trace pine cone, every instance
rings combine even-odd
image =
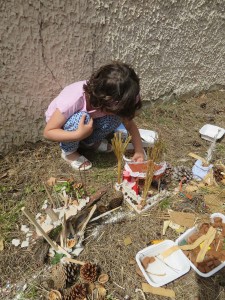
[[[220,166],[215,166],[213,169],[213,174],[215,178],[216,181],[219,182],[222,180],[223,180],[224,176],[222,173],[223,172],[223,168],[219,167]]]
[[[63,300],[82,300],[86,298],[87,292],[86,288],[84,284],[75,284],[69,289],[63,297]]]
[[[78,270],[78,266],[76,264],[72,263],[67,263],[69,264],[65,264],[64,267],[66,278],[67,283],[71,283],[75,282],[76,278],[77,278]]]
[[[63,265],[61,264],[57,264],[53,266],[51,272],[52,279],[54,282],[54,288],[58,290],[61,289],[65,288],[67,279],[66,273]]]
[[[174,167],[173,171],[172,178],[173,179],[177,181],[181,181],[185,176],[187,180],[187,181],[192,179],[193,176],[191,168],[183,166],[183,165],[175,167]]]
[[[95,282],[97,278],[98,274],[98,270],[97,265],[93,264],[92,264],[88,262],[89,263],[84,264],[81,268],[80,271],[80,275],[82,279],[88,282]]]

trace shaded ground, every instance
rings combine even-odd
[[[11,239],[20,237],[20,226],[28,223],[27,219],[21,215],[20,208],[25,206],[36,215],[47,196],[42,184],[50,177],[62,178],[73,175],[77,182],[81,181],[79,173],[73,172],[64,161],[60,160],[60,151],[57,144],[46,142],[34,144],[28,144],[10,153],[0,160],[0,233],[4,240],[4,248],[0,256],[0,287],[4,288],[8,285],[11,292],[8,298],[2,294],[3,299],[14,299],[13,294],[17,288],[13,284],[20,282],[20,286],[29,281],[28,286],[21,299],[41,299],[46,292],[46,288],[33,279],[34,269],[36,274],[43,273],[43,266],[38,266],[33,257],[33,253],[27,249],[16,248],[11,245]],[[148,216],[142,216],[132,213],[124,204],[121,211],[116,213],[111,217],[92,224],[88,227],[87,236],[89,236],[85,249],[79,257],[81,259],[87,259],[96,263],[101,266],[102,271],[110,275],[110,280],[106,286],[111,299],[123,299],[127,294],[133,299],[142,299],[141,294],[136,294],[135,289],[140,288],[143,281],[136,273],[133,261],[137,252],[148,244],[151,240],[164,238],[162,234],[162,219],[156,217],[157,213],[171,206],[180,199],[170,198],[150,211]],[[193,152],[204,157],[209,145],[207,141],[200,139],[199,130],[203,125],[208,123],[217,125],[225,128],[225,91],[218,91],[204,94],[196,98],[187,98],[175,102],[146,105],[137,120],[139,127],[157,131],[165,143],[166,151],[164,159],[174,166],[181,165],[192,166],[195,161],[186,154]],[[192,271],[167,286],[176,292],[176,299],[192,300],[197,299],[225,299],[224,283],[222,279],[224,275],[223,269],[214,276],[207,279],[201,278]],[[81,177],[86,183],[87,190],[90,195],[106,184],[116,182],[116,160],[113,154],[106,154],[84,153],[93,163],[93,168]],[[213,159],[220,160],[225,164],[225,146],[224,139],[217,144]],[[100,201],[107,204],[113,191],[110,187],[107,193]],[[176,239],[178,234],[169,229],[166,235],[166,239]],[[129,235],[133,241],[131,245],[125,246],[123,241]],[[146,294],[146,299],[163,299],[162,297]]]

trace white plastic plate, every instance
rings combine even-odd
[[[170,240],[166,240],[158,244],[150,246],[140,251],[136,255],[136,260],[139,267],[145,278],[149,284],[155,287],[159,287],[164,285],[178,278],[186,273],[190,270],[190,263],[188,259],[182,251],[180,250],[173,252],[171,255],[164,259],[160,254],[171,247],[176,243]],[[146,256],[155,257],[155,261],[148,265],[147,269],[145,270],[142,264],[142,261]]]
[[[154,144],[158,137],[158,134],[154,131],[143,129],[139,129],[139,132],[142,140],[150,144]]]
[[[203,273],[198,269],[197,269],[195,265],[190,261],[190,264],[192,268],[196,273],[202,277],[209,277],[213,275],[224,267],[225,267],[225,262],[221,262],[221,264],[209,272],[207,273]],[[197,231],[196,227],[194,227],[189,229],[180,236],[175,242],[178,246],[185,238],[185,240],[191,235]],[[211,222],[213,222],[213,220],[215,217],[219,217],[222,218],[223,221],[221,222],[225,223],[225,215],[224,215],[220,213],[215,213],[210,216]]]
[[[222,128],[214,125],[209,124],[205,124],[200,130],[199,133],[200,133],[202,138],[204,139],[212,142],[215,138],[217,140],[222,138],[225,132],[225,129]]]

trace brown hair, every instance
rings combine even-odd
[[[113,62],[103,66],[95,72],[93,73],[91,77],[83,87],[85,92],[90,96],[90,103],[93,108],[99,109],[103,111],[109,112],[125,118],[131,119],[135,116],[135,111],[141,108],[142,105],[141,100],[139,95],[140,91],[140,81],[138,76],[133,69],[128,65],[124,63],[118,62]]]

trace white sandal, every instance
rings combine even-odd
[[[63,152],[61,155],[61,156],[64,160],[70,164],[73,169],[83,171],[88,170],[92,167],[92,163],[86,158],[82,155],[80,155],[77,159],[72,161],[66,158],[66,156]],[[87,166],[83,164],[85,163],[87,162],[90,164]]]

